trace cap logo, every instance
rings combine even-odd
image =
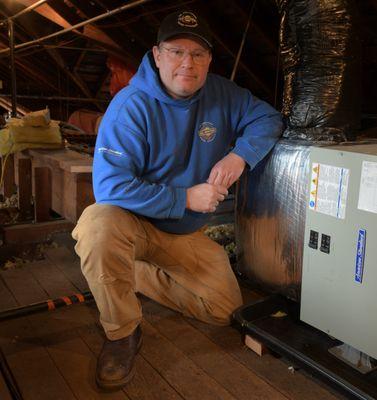
[[[177,23],[181,26],[187,27],[194,28],[198,26],[197,18],[194,13],[188,12],[182,12],[178,17]]]

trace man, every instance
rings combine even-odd
[[[166,306],[203,321],[221,325],[229,324],[232,311],[242,304],[240,291],[224,249],[204,235],[202,229],[212,213],[228,193],[227,189],[239,178],[246,164],[252,169],[270,150],[281,133],[281,115],[267,104],[252,96],[250,92],[219,76],[208,74],[212,46],[211,37],[207,25],[191,12],[179,12],[166,16],[159,29],[157,46],[145,55],[137,72],[128,86],[119,92],[109,106],[101,123],[94,157],[93,178],[96,203],[85,210],[72,236],[77,240],[76,250],[81,259],[82,268],[100,312],[100,319],[107,337],[97,363],[96,382],[102,389],[119,389],[132,378],[134,358],[141,345],[141,328],[142,310],[135,293],[139,292]]]

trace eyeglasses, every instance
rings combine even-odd
[[[190,55],[194,63],[198,65],[203,65],[207,63],[208,59],[209,52],[206,50],[198,50],[190,51],[186,49],[178,48],[170,48],[163,46],[159,46],[160,50],[165,50],[169,59],[174,62],[182,62],[188,54],[189,55]]]

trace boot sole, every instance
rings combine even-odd
[[[109,392],[120,390],[127,384],[132,380],[135,374],[135,366],[134,364],[132,368],[129,373],[129,374],[122,379],[115,381],[112,382],[106,381],[99,379],[96,374],[95,380],[98,387],[104,391]],[[137,350],[135,354],[135,358],[139,352],[142,345],[143,340],[141,335],[138,345]]]

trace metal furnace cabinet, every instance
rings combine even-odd
[[[377,359],[377,144],[346,145],[312,147],[310,158],[310,167],[306,216],[301,303],[301,320]]]

